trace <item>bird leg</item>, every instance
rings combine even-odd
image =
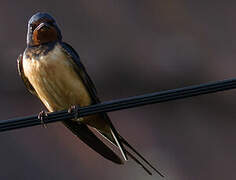
[[[46,112],[45,111],[41,111],[38,115],[38,119],[40,120],[43,127],[46,128],[47,128],[46,123],[45,125],[45,120],[47,117],[48,116]]]
[[[68,109],[68,113],[70,113],[74,115],[74,119],[77,120],[79,117],[79,111],[80,107],[77,105],[73,105]]]

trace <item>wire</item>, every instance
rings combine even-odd
[[[104,112],[108,112],[131,108],[151,104],[165,102],[190,97],[222,91],[228,90],[236,88],[236,78],[231,79],[202,84],[169,90],[158,92],[126,98],[115,100],[105,102],[97,104],[79,108],[79,112],[78,113],[79,117],[87,116],[93,114]],[[0,121],[0,132],[10,130],[27,127],[38,125],[42,124],[42,121],[38,117],[38,115],[34,115],[32,116],[22,117]],[[61,111],[48,113],[46,117],[42,120],[46,124],[64,120],[68,120],[74,118],[74,113],[70,113],[66,110]]]

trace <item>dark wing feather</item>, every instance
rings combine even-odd
[[[23,66],[23,58],[22,54],[20,54],[17,60],[17,66],[18,72],[22,80],[29,92],[37,96],[37,94],[35,90],[27,78],[24,73]]]
[[[105,158],[106,158],[118,164],[123,164],[122,160],[109,148],[88,128],[87,125],[73,121],[63,121],[64,125],[68,128],[78,137],[85,143],[94,150]]]
[[[97,91],[95,86],[93,82],[87,72],[83,64],[81,63],[80,58],[76,51],[68,44],[64,42],[61,43],[63,50],[64,50],[68,56],[70,56],[73,61],[77,66],[75,70],[77,70],[76,71],[84,82],[84,83],[92,98],[94,104],[95,103],[99,103],[100,101],[98,97],[97,96]]]
[[[68,44],[64,42],[61,42],[62,47],[65,52],[68,56],[70,56],[73,61],[73,62],[78,66],[74,68],[83,81],[92,98],[93,102],[93,104],[100,103],[100,101],[98,97],[97,96],[97,92],[95,86],[92,81],[87,72],[85,68],[81,62],[79,56],[73,48]],[[125,150],[121,141],[118,133],[114,127],[110,119],[106,113],[102,113],[103,117],[108,121],[106,122],[110,125],[110,129],[111,133],[109,135],[107,134],[102,133],[104,132],[98,131],[102,134],[107,137],[111,137],[108,139],[111,141],[115,141],[116,144],[119,148],[125,160],[127,160],[127,156],[125,152]]]

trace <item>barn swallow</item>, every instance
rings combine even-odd
[[[81,62],[78,54],[70,45],[62,41],[62,37],[61,32],[54,19],[50,14],[39,12],[32,16],[28,23],[27,42],[27,47],[22,55],[19,56],[17,61],[19,74],[27,88],[32,94],[38,97],[50,112],[69,109],[75,105],[78,107],[82,107],[100,103],[95,87],[85,68]],[[81,118],[76,117],[72,120],[67,120],[63,121],[63,124],[85,143],[99,154],[117,164],[124,164],[120,157],[116,154],[95,135],[88,127],[89,126],[95,129],[106,139],[111,142],[114,146],[118,147],[125,161],[126,161],[128,156],[136,162],[150,174],[151,174],[150,170],[139,160],[134,155],[134,154],[143,160],[151,168],[163,177],[163,175],[155,168],[140,154],[117,132],[110,119],[106,113],[101,113]],[[127,150],[128,147],[130,151]]]

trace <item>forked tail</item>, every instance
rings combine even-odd
[[[150,175],[152,175],[151,171],[147,168],[147,165],[156,172],[162,177],[164,177],[165,176],[152,165],[136,150],[127,142],[127,140],[122,137],[117,131],[113,125],[110,119],[107,114],[101,114],[103,115],[99,117],[101,118],[105,118],[106,119],[106,123],[109,123],[109,130],[103,131],[105,130],[95,126],[95,130],[110,142],[114,145],[119,148],[122,155],[125,161],[129,160],[128,159],[127,155],[128,156],[132,159],[138,164]],[[103,148],[98,149],[96,145],[95,147],[92,148],[95,150],[106,158],[114,162],[117,162],[115,161],[114,160],[114,155],[112,155],[113,157],[111,158],[111,153],[105,153],[105,156],[103,152],[104,146],[101,147]],[[142,162],[138,159],[140,159],[145,162]],[[81,136],[81,133],[77,133]],[[127,148],[130,150],[129,152],[127,149]],[[86,140],[87,144],[89,143]],[[121,161],[120,163],[117,164],[121,164]],[[94,144],[93,142],[92,146]],[[117,157],[115,158],[116,160],[117,158]]]
[[[131,150],[140,158],[152,169],[156,172],[162,177],[164,177],[164,175],[158,170],[147,160],[128,143],[123,137],[119,135],[119,137],[122,143],[126,146]],[[152,175],[151,171],[141,162],[133,155],[126,149],[125,150],[125,151],[130,158],[132,159],[138,164],[150,175]]]
[[[98,130],[98,132],[111,142],[113,144],[117,146],[120,150],[123,157],[126,162],[127,160],[127,156],[128,156],[132,159],[138,164],[150,175],[152,175],[151,171],[149,171],[147,167],[140,161],[130,152],[124,146],[124,145],[128,147],[129,149],[141,159],[152,169],[156,172],[162,177],[164,177],[165,176],[152,165],[136,150],[129,144],[127,140],[122,137],[117,131],[113,125],[110,119],[107,114],[104,114],[103,118],[104,117],[105,117],[110,126],[110,133],[106,133]]]
[[[145,166],[143,162],[142,162],[133,155],[134,154],[144,161],[148,166],[156,172],[162,177],[164,177],[164,175],[158,170],[147,160],[133,147],[129,144],[127,140],[122,137],[115,129],[110,129],[111,131],[111,133],[105,133],[98,130],[97,131],[110,142],[121,150],[122,154],[125,160],[126,161],[127,161],[127,157],[126,156],[124,157],[124,155],[126,155],[130,157],[132,159],[138,164],[150,175],[152,175],[151,171]],[[129,151],[126,149],[129,148],[133,153],[133,154]],[[117,141],[118,141],[121,146],[117,145]],[[125,145],[126,147],[123,146]]]

